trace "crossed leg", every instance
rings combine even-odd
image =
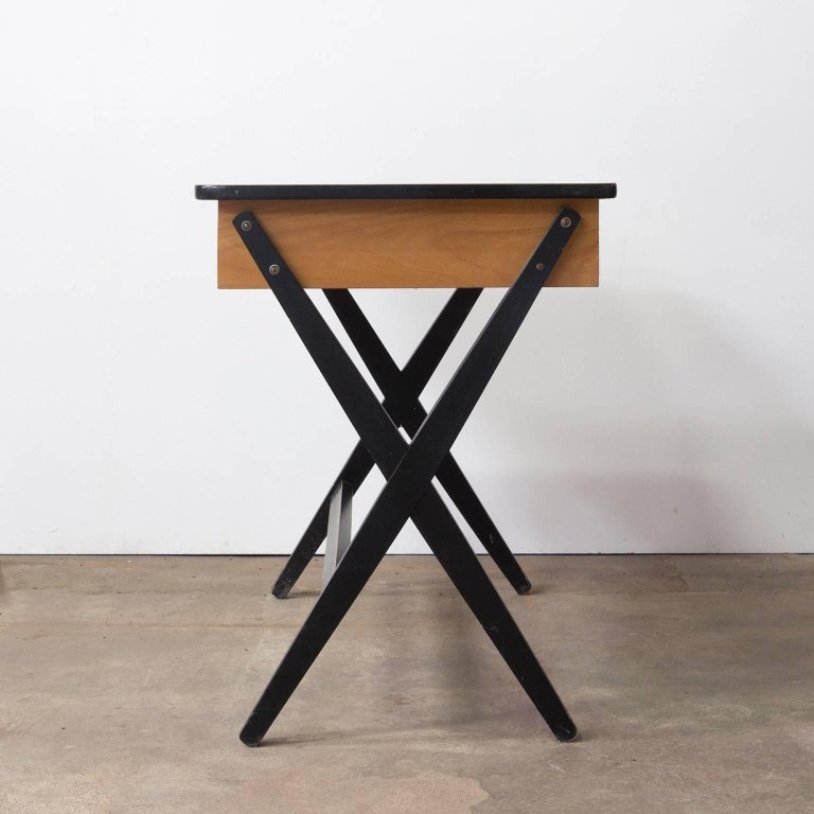
[[[250,212],[236,216],[235,225],[264,276],[374,460],[388,481],[242,730],[240,739],[248,745],[257,745],[331,635],[410,515],[444,568],[556,736],[563,741],[575,738],[576,728],[530,648],[431,482],[579,221],[577,212],[563,209],[503,300],[409,446]]]
[[[400,370],[350,293],[344,289],[324,290],[330,304],[385,397],[383,405],[395,424],[403,427],[412,439],[427,415],[418,398],[481,293],[481,289],[460,289],[455,291],[404,368]],[[437,473],[440,483],[503,574],[518,593],[525,594],[530,590],[531,584],[466,477],[450,452],[445,458]],[[329,499],[339,483],[346,482],[355,493],[375,463],[360,441],[338,475],[283,569],[271,592],[279,598],[286,597],[326,536]]]

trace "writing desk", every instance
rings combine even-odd
[[[330,487],[272,590],[284,599],[320,545],[326,541],[323,590],[239,735],[246,745],[257,746],[409,518],[413,522],[557,738],[572,741],[578,730],[431,480],[436,477],[517,593],[526,593],[531,587],[519,564],[449,451],[543,286],[598,286],[598,200],[616,196],[615,184],[484,184],[480,185],[197,186],[196,198],[218,201],[218,287],[223,288],[270,288],[358,434],[359,442]],[[400,370],[351,295],[351,288],[426,288],[456,289],[405,366]],[[506,293],[433,408],[428,413],[418,399],[484,287],[507,287]],[[384,396],[381,404],[304,289],[320,287]],[[356,532],[351,536],[351,498],[375,464],[388,482]],[[398,427],[411,436],[408,444]]]

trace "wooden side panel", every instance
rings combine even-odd
[[[253,211],[302,284],[311,288],[500,287],[511,285],[561,207],[568,205],[580,213],[583,218],[547,285],[556,286],[598,286],[598,201],[594,199],[572,200],[511,200],[297,200],[219,201],[218,288],[266,288],[266,284],[231,223],[234,216],[245,209]]]

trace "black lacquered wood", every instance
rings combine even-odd
[[[541,184],[533,183],[502,184],[383,184],[361,185],[199,185],[195,187],[195,198],[209,200],[357,200],[369,199],[384,200],[409,199],[602,199],[616,197],[616,183]]]
[[[414,368],[408,364],[405,377],[348,290],[325,290],[326,296],[357,350],[385,396],[384,407],[396,424],[404,427],[411,439],[428,415],[417,398],[426,381],[414,378]],[[522,595],[531,589],[531,584],[452,454],[448,453],[437,470],[437,478],[479,540],[515,590]],[[457,291],[453,298],[463,292],[474,291],[480,294],[481,290],[464,289]]]
[[[234,219],[235,226],[286,314],[388,482],[358,532],[330,582],[326,586],[241,732],[243,743],[257,745],[356,598],[410,514],[445,570],[558,739],[571,740],[577,731],[559,697],[430,480],[468,416],[580,218],[576,212],[564,209],[510,290],[409,446],[266,235],[251,212],[244,212]],[[567,220],[573,228],[562,231]]]
[[[410,358],[403,372],[399,372],[388,352],[374,332],[372,337],[353,330],[355,321],[351,319],[344,327],[352,332],[351,338],[385,394],[390,381],[393,367],[402,380],[403,388],[409,395],[411,402],[415,402],[444,356],[481,293],[482,289],[459,289],[452,294]],[[286,597],[316,553],[326,535],[330,499],[340,482],[345,482],[353,493],[358,490],[375,464],[363,444],[359,442],[336,478],[293,551],[272,589],[272,594],[278,598]],[[470,505],[468,514],[485,528],[485,524],[472,500],[468,501],[464,490],[460,499],[461,504]],[[389,404],[385,401],[385,407],[395,423],[400,424],[400,420],[394,416]],[[515,589],[523,593],[524,584],[521,579]],[[492,533],[500,537],[495,527],[494,532],[484,530],[484,537]],[[390,361],[379,362],[384,357]],[[422,420],[424,414],[419,405]]]

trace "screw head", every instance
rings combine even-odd
[[[538,262],[535,267],[537,271],[543,271],[544,269],[544,265],[542,262]]]
[[[252,229],[252,225],[251,221],[247,220],[245,220],[241,222],[241,228],[244,232],[248,232]]]
[[[280,270],[280,266],[276,264],[273,264],[269,266],[269,270],[270,274],[274,275],[278,274]]]
[[[563,228],[569,228],[572,224],[571,218],[566,216],[561,219],[560,224]]]

